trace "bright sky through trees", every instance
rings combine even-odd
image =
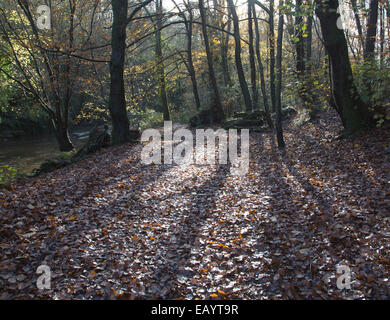
[[[164,0],[163,2],[163,6],[164,6],[166,10],[174,10],[175,6],[173,1],[171,0]],[[237,8],[237,9],[240,13],[241,12],[245,9],[242,6],[242,5],[247,3],[247,0],[237,0],[235,1]],[[180,5],[184,1],[180,0],[176,0],[175,2]]]

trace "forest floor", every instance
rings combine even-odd
[[[335,140],[340,127],[337,116],[331,112],[324,114],[317,120],[300,128],[290,126],[285,129],[286,152],[279,151],[270,132],[251,134],[249,173],[244,176],[232,176],[228,165],[200,166],[155,165],[145,166],[140,163],[141,144],[112,147],[101,151],[80,162],[47,174],[25,180],[0,190],[0,299],[150,299],[154,298],[177,299],[390,299],[390,156],[384,154],[390,133],[382,128],[368,134],[363,133],[353,139]],[[46,264],[51,268],[51,290],[37,290],[37,267]],[[337,270],[340,265],[350,268],[351,288],[337,288],[337,277],[345,275],[346,269]]]

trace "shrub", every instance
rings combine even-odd
[[[355,83],[363,101],[369,105],[374,114],[378,127],[386,120],[390,120],[389,112],[390,94],[390,66],[389,62],[380,64],[375,60],[374,60],[363,63],[354,65],[353,67]]]
[[[17,173],[17,170],[11,166],[7,165],[2,165],[4,166],[0,166],[0,185],[4,185],[9,183],[12,179],[16,177]]]

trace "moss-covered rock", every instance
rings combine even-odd
[[[97,151],[104,147],[110,146],[111,142],[111,138],[108,132],[108,126],[95,125],[90,132],[88,140],[82,148],[72,157],[72,161],[77,161],[83,159],[87,155]]]

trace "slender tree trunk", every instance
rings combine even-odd
[[[386,17],[387,25],[387,33],[389,38],[390,36],[390,3],[386,3],[388,4],[385,4]],[[387,46],[388,50],[388,54],[390,54],[390,48],[389,43]]]
[[[366,60],[374,58],[375,49],[376,35],[377,28],[378,12],[378,0],[371,0],[370,2],[369,17],[367,23],[367,29],[365,46],[364,51],[364,59]]]
[[[185,62],[187,69],[191,79],[193,95],[194,97],[196,108],[199,111],[201,107],[200,102],[198,87],[195,70],[193,62],[192,52],[193,34],[193,9],[189,3],[183,0],[183,2],[188,13],[188,19],[175,0],[173,1],[176,7],[179,11],[180,15],[183,19],[185,27],[187,40],[187,62]]]
[[[69,135],[68,128],[67,124],[63,122],[63,119],[56,117],[52,119],[52,123],[54,128],[55,135],[59,148],[61,152],[67,152],[73,150],[74,148],[73,144],[71,142]]]
[[[272,107],[272,111],[275,112],[276,101],[275,98],[275,45],[274,24],[274,0],[270,0],[269,7],[269,52],[270,60],[269,58],[270,64],[269,62],[270,83],[271,103]]]
[[[165,72],[163,56],[162,51],[161,37],[162,21],[162,0],[156,0],[156,11],[157,15],[156,32],[156,53],[158,64],[157,69],[158,67],[159,88],[163,114],[164,121],[169,121],[171,118],[168,104],[168,100],[166,87]]]
[[[112,140],[114,144],[123,143],[129,141],[129,122],[126,107],[124,84],[124,80],[123,76],[124,72],[124,63],[126,44],[127,11],[128,5],[127,0],[112,0],[113,19],[112,32],[112,52],[110,66],[110,70],[111,80],[110,87],[109,108],[113,126],[112,135]]]
[[[385,12],[384,5],[381,5],[380,10],[380,48],[379,52],[380,58],[380,65],[381,69],[383,67],[384,57],[384,52],[385,34],[384,20]]]
[[[276,131],[278,146],[281,149],[285,148],[285,144],[283,136],[282,120],[281,109],[281,99],[282,77],[282,53],[283,33],[284,17],[281,9],[279,9],[278,35],[277,44],[276,68],[277,75],[276,92],[276,124],[275,122]],[[280,1],[280,5],[283,5],[283,1]]]
[[[312,44],[313,14],[312,12],[307,16],[306,27],[307,36],[305,42],[305,68],[306,66],[305,74],[307,75],[307,79],[305,79],[307,96],[308,102],[308,106],[310,119],[314,119],[315,116],[318,110],[319,99],[318,95],[315,94],[315,90],[313,90],[313,83],[311,82],[312,76],[313,67],[312,58]]]
[[[361,46],[362,51],[364,47],[364,38],[362,28],[357,6],[356,0],[351,0],[352,7],[354,14],[355,19],[358,32],[359,38],[359,42]]]
[[[264,69],[263,64],[261,59],[260,46],[260,35],[257,17],[256,18],[256,13],[254,4],[252,4],[252,12],[254,13],[255,31],[255,48],[258,65],[260,75],[261,89],[263,99],[264,109],[266,116],[266,120],[270,128],[273,129],[273,122],[271,118],[269,107],[268,98],[266,90],[265,78],[264,73]]]
[[[305,62],[305,40],[303,36],[304,30],[303,32],[304,22],[302,12],[302,0],[296,0],[295,13],[295,32],[294,36],[296,55],[296,74],[298,82],[298,95],[304,107],[310,107],[308,96],[308,89],[305,82],[305,73],[306,69]]]
[[[192,83],[193,94],[195,99],[196,109],[199,111],[201,107],[200,102],[196,77],[196,75],[193,63],[192,52],[192,44],[193,24],[192,26],[193,19],[193,15],[191,10],[189,13],[190,18],[188,22],[186,23],[187,33],[187,55],[189,71]]]
[[[224,113],[222,105],[218,87],[213,64],[213,57],[210,48],[207,29],[207,19],[203,0],[199,0],[198,5],[199,3],[199,7],[201,18],[202,33],[204,39],[205,47],[207,58],[209,72],[210,82],[211,83],[214,95],[214,100],[212,105],[214,122],[219,123],[224,119]]]
[[[302,0],[296,0],[296,5],[295,10],[296,14],[295,19],[295,37],[294,42],[295,40],[296,58],[296,70],[298,77],[299,81],[301,81],[305,74],[305,44],[303,36],[303,17],[301,13],[302,9]]]
[[[234,28],[235,50],[235,62],[239,81],[245,104],[245,111],[252,111],[252,104],[250,95],[248,87],[243,69],[241,58],[241,42],[238,18],[233,0],[228,0],[229,9],[232,15],[233,22]]]
[[[62,119],[59,119],[61,124],[63,125],[57,126],[61,132],[58,132],[59,139],[56,140],[61,140],[60,149],[62,144],[62,148],[69,149],[65,151],[73,150],[73,144],[70,150],[69,142],[71,144],[69,137],[68,131],[69,123],[69,111],[70,101],[72,94],[73,88],[71,78],[71,73],[72,59],[69,55],[66,60],[65,82],[66,84],[65,93],[63,101],[63,109]],[[70,11],[69,24],[69,28],[68,32],[69,36],[69,46],[68,50],[71,52],[73,50],[74,32],[74,18],[76,9],[76,5],[74,1],[69,0]]]
[[[228,51],[229,49],[229,39],[230,35],[227,33],[222,32],[221,37],[222,37],[221,42],[221,60],[223,77],[224,81],[224,85],[227,87],[231,87],[232,85],[232,81],[230,76],[229,67]],[[229,15],[227,23],[227,31],[230,32],[231,30],[231,20]]]
[[[60,151],[70,151],[74,148],[70,140],[68,130],[68,119],[69,103],[66,104],[67,99],[66,95],[61,103],[59,86],[60,82],[60,71],[54,67],[59,67],[58,61],[56,61],[56,65],[51,64],[50,54],[45,50],[41,40],[39,31],[35,23],[34,17],[30,9],[30,5],[29,1],[22,0],[18,0],[17,3],[24,13],[31,27],[31,31],[38,45],[37,48],[41,55],[44,68],[48,75],[49,88],[49,92],[44,92],[49,101],[54,105],[55,112],[45,106],[44,109],[51,117]],[[69,1],[71,15],[70,16],[70,36],[73,37],[73,21],[75,8],[73,2]],[[26,83],[39,99],[39,94],[35,92],[34,88],[31,83],[29,77],[26,77]],[[14,57],[21,72],[24,73],[23,69],[18,58],[14,50]],[[4,34],[2,38],[10,43],[10,40],[7,34]],[[65,87],[70,82],[69,73],[65,81]],[[65,90],[70,96],[70,87],[66,87]],[[70,46],[72,45],[73,39],[70,37]],[[40,71],[37,66],[36,70],[39,75]],[[70,67],[70,63],[68,59],[68,67]],[[45,85],[41,88],[45,91]]]
[[[377,27],[378,13],[378,0],[371,0],[369,8],[369,16],[367,21],[366,36],[366,40],[364,50],[364,61],[373,67],[376,63],[375,58],[375,48]],[[365,82],[367,89],[368,94],[371,99],[374,93],[372,88],[372,84],[369,76],[364,76]],[[370,72],[366,68],[365,72]]]
[[[258,99],[258,93],[256,81],[256,70],[255,57],[254,48],[253,41],[254,43],[253,28],[253,21],[254,13],[256,12],[252,12],[252,1],[248,1],[248,27],[249,49],[249,58],[250,62],[252,95],[253,109],[257,109],[259,108]]]
[[[313,20],[313,16],[311,13],[307,18],[307,25],[306,23],[307,29],[305,30],[307,30],[306,45],[306,58],[305,60],[306,70],[309,75],[311,71],[312,62],[311,64],[312,54],[312,34]]]
[[[312,11],[307,17],[306,24],[306,28],[305,32],[307,36],[304,41],[305,43],[305,73],[306,77],[303,80],[305,84],[305,88],[306,106],[309,111],[309,115],[310,119],[314,119],[315,116],[318,110],[317,108],[318,102],[318,97],[313,89],[312,76],[312,38],[313,18]]]
[[[329,55],[330,60],[331,72],[332,92],[336,106],[345,129],[345,134],[351,134],[360,129],[364,126],[372,124],[372,119],[367,107],[362,101],[353,83],[353,79],[351,67],[349,59],[347,43],[345,37],[344,32],[337,27],[337,21],[340,15],[336,12],[339,5],[338,0],[316,0],[316,13],[319,18],[325,47]]]

